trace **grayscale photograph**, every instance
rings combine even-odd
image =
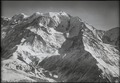
[[[119,58],[120,57],[119,52],[119,36],[119,31],[120,27],[119,22],[119,1],[1,1],[1,82],[36,82],[40,83],[47,82],[56,82],[54,83],[63,82],[96,82],[103,83],[101,82],[114,83],[119,83],[120,79],[119,70],[120,69],[119,64],[120,63]]]

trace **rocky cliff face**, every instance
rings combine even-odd
[[[23,81],[44,82],[99,82],[117,82],[119,77],[119,52],[115,47],[116,44],[112,45],[110,44],[112,43],[106,43],[105,37],[109,32],[110,31],[107,32],[100,30],[95,29],[94,27],[83,21],[78,17],[74,17],[64,12],[58,12],[41,13],[37,12],[30,16],[27,16],[22,13],[14,16],[8,20],[5,24],[6,20],[2,20],[2,35],[1,39],[2,55],[2,81],[12,81],[10,82],[17,81],[15,82]],[[15,76],[17,75],[18,77]]]
[[[119,38],[119,29],[120,27],[116,27],[107,31],[105,31],[105,33],[103,37],[102,38],[103,42],[109,44],[116,46],[117,49],[119,49],[119,45],[120,47],[119,42],[120,38],[119,40],[120,36]]]

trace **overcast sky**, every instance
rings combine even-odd
[[[2,2],[2,16],[8,17],[12,17],[13,15],[21,13],[25,13],[27,15],[31,15],[36,12],[40,12],[42,13],[49,12],[53,12],[66,11],[64,12],[68,13],[73,16],[78,16],[84,21],[85,21],[91,25],[98,29],[106,30],[116,27],[120,26],[119,25],[119,2],[117,1],[6,1]]]

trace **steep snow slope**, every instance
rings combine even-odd
[[[63,64],[58,61],[62,61],[62,59],[61,58],[57,59],[54,57],[52,57],[53,59],[51,59],[43,60],[42,64],[40,65],[47,69],[53,71],[53,70],[58,72],[58,71],[64,75],[61,76],[60,74],[61,79],[68,81],[74,81],[79,82],[88,81],[86,82],[93,81],[97,81],[95,82],[103,81],[105,82],[109,80],[111,82],[113,82],[118,81],[119,73],[119,52],[114,46],[107,44],[103,43],[101,38],[103,37],[104,33],[104,31],[98,30],[86,23],[81,21],[82,20],[78,20],[78,18],[74,18],[74,19],[71,18],[70,20],[75,20],[72,22],[70,21],[70,26],[72,26],[72,28],[69,27],[68,30],[68,37],[67,35],[66,40],[62,45],[62,46],[59,50],[60,54],[63,55]],[[53,62],[50,60],[56,59],[56,60],[57,61]],[[72,64],[72,66],[67,66],[67,64]],[[102,69],[102,73],[100,74],[99,68],[101,71]],[[73,74],[76,73],[77,73],[79,72],[82,74]],[[83,67],[84,71],[80,71]],[[95,67],[94,71],[90,69],[94,68]],[[66,65],[61,67],[62,64]],[[83,63],[86,66],[82,66]],[[71,67],[75,67],[73,68],[71,70]],[[79,77],[82,75],[83,75],[83,77]],[[83,57],[86,55],[86,58]],[[89,62],[89,60],[91,61],[93,62]],[[88,65],[89,67],[88,69],[87,67]],[[91,77],[91,73],[93,74]],[[56,63],[58,66],[55,65]],[[78,66],[79,70],[77,68]],[[67,70],[64,69],[67,68]],[[53,66],[53,68],[51,67],[52,66]],[[66,77],[69,76],[68,78]],[[96,77],[99,76],[101,77]],[[87,61],[87,65],[86,63]],[[77,62],[77,66],[76,64]],[[86,71],[85,70],[86,67]],[[74,71],[74,73],[72,72]],[[89,64],[90,63],[92,64]],[[97,75],[94,75],[95,74]]]
[[[46,71],[49,75],[50,73],[50,72],[45,70],[41,68],[38,69],[40,70],[35,70],[38,72],[36,73],[34,72],[32,68],[28,65],[24,63],[24,62],[17,59],[15,60],[11,59],[7,59],[7,60],[2,61],[2,70],[1,68],[2,74],[2,82],[57,82],[55,80],[49,77],[46,77],[45,73]]]
[[[92,35],[88,33],[90,32],[86,31],[84,32],[83,33],[83,43],[84,41],[85,50],[89,51],[96,60],[97,60],[98,64],[97,64],[100,69],[102,69],[103,73],[103,75],[105,75],[111,82],[113,78],[114,77],[119,77],[119,52],[118,50],[114,48],[114,46],[107,44],[104,43],[100,41],[96,41],[98,40]],[[90,27],[92,26],[88,26],[86,27]]]
[[[32,65],[32,67],[36,69],[37,66],[36,65],[41,62],[44,58],[49,57],[54,55],[58,55],[58,50],[56,49],[60,48],[61,44],[65,41],[65,39],[62,33],[56,31],[50,27],[46,26],[50,22],[46,22],[51,18],[45,16],[41,16],[41,14],[39,13],[34,13],[33,15],[27,18],[22,18],[20,22],[18,22],[18,19],[20,19],[19,15],[15,16],[12,17],[14,17],[7,26],[9,27],[13,26],[10,24],[15,20],[17,19],[17,22],[15,22],[14,27],[7,31],[6,30],[7,35],[2,39],[2,57],[7,59],[9,58],[14,60],[18,60],[19,59],[23,61],[28,65]],[[4,60],[3,63],[4,65]],[[62,42],[61,40],[62,38]]]
[[[66,81],[83,82],[87,81],[88,82],[113,82],[118,81],[119,73],[119,51],[112,45],[104,43],[102,38],[104,38],[105,32],[105,31],[95,29],[94,27],[83,21],[78,17],[74,17],[64,12],[51,12],[43,14],[44,13],[42,13],[37,12],[30,16],[27,16],[22,13],[14,16],[13,16],[8,23],[1,27],[3,28],[1,29],[5,28],[5,30],[2,30],[2,38],[1,42],[2,50],[2,56],[5,60],[2,61],[2,68],[3,74],[2,72],[3,78],[2,76],[3,81],[12,81],[16,79],[16,81],[36,81],[38,82],[43,81],[41,82],[47,81],[51,82],[56,81]],[[13,79],[9,78],[8,80],[6,77],[8,71],[9,73],[8,74],[12,74],[13,75]],[[43,71],[42,71],[41,67],[42,67],[48,70],[47,74]],[[18,74],[21,79],[20,80],[14,76]],[[34,75],[30,73],[33,71]],[[24,80],[25,77],[28,80]],[[24,71],[24,69],[25,65],[26,67]],[[19,72],[19,68],[21,68],[20,70]]]

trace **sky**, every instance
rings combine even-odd
[[[16,14],[23,13],[27,15],[31,15],[36,12],[46,13],[49,12],[58,12],[63,11],[73,16],[77,16],[81,18],[84,21],[98,29],[103,30],[108,30],[112,28],[120,26],[119,25],[119,2],[117,1],[2,1],[2,16],[9,17],[11,17]]]

